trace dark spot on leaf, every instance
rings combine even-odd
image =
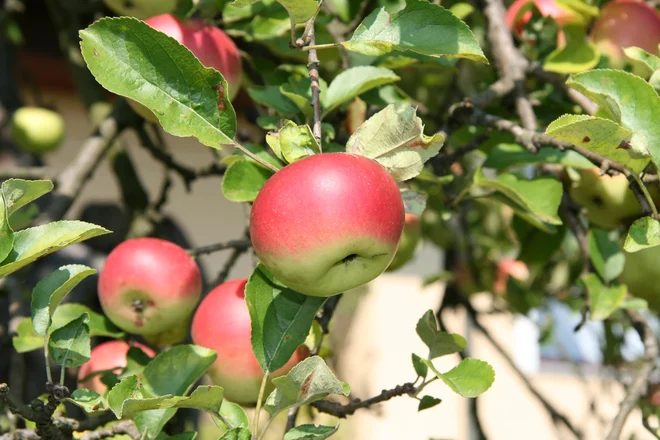
[[[305,398],[309,393],[312,384],[316,374],[315,370],[307,377],[301,386],[299,395],[301,399]]]
[[[589,136],[585,136],[582,141],[582,143],[587,143],[591,141],[591,140]]]
[[[216,86],[216,90],[218,93],[218,103],[217,107],[220,111],[224,111],[226,110],[226,106],[224,101],[225,93],[224,86],[223,82],[221,82]]]
[[[623,139],[617,147],[617,149],[619,149],[628,150],[632,148],[631,144],[628,141],[624,140]]]
[[[93,49],[93,53],[95,56],[99,56],[99,54],[97,50],[95,49]]]

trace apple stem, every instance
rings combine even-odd
[[[302,49],[303,51],[307,51],[319,49],[327,49],[336,47],[341,45],[341,43],[329,43],[327,44],[311,45],[303,47]]]
[[[266,369],[263,376],[256,404],[254,420],[253,421],[253,430],[252,440],[257,440],[259,437],[259,424],[260,414],[261,410],[266,386],[270,372],[268,369]]]
[[[262,159],[237,142],[234,141],[232,145],[241,151],[246,155],[263,166],[272,171],[276,172],[280,170],[278,168]]]
[[[48,339],[46,336],[44,339],[44,347],[45,363],[47,379],[48,383],[53,383],[49,356]]]

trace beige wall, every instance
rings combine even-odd
[[[410,362],[411,351],[422,355],[425,351],[415,332],[415,324],[426,310],[436,308],[442,297],[442,288],[438,284],[422,289],[421,279],[441,266],[441,254],[426,246],[413,263],[398,273],[383,275],[365,290],[349,294],[361,300],[346,300],[338,313],[333,338],[338,350],[336,368],[338,376],[351,384],[355,397],[367,398],[395,385],[414,380],[415,375]],[[441,405],[421,413],[416,412],[417,401],[404,397],[390,401],[373,410],[360,412],[350,420],[342,422],[342,438],[365,440],[403,439],[407,440],[448,439],[467,440],[467,402],[439,383],[428,388],[428,393],[444,399]],[[469,341],[473,356],[491,362],[497,374],[495,384],[479,401],[479,412],[489,440],[543,440],[572,438],[564,431],[557,431],[548,415],[483,336],[475,332]],[[243,205],[230,202],[222,197],[220,177],[207,178],[194,183],[192,193],[187,193],[177,177],[166,210],[183,224],[195,245],[203,245],[239,237],[246,224],[246,211]],[[534,385],[578,426],[585,430],[587,439],[603,439],[608,427],[590,412],[590,404],[594,399],[599,414],[606,423],[612,420],[622,395],[621,387],[592,376],[581,381],[574,375],[537,374],[530,378]],[[81,144],[90,131],[81,105],[71,97],[51,95],[46,99],[54,102],[65,117],[68,131],[67,141],[61,149],[46,158],[51,166],[61,169],[75,157]],[[103,163],[70,213],[75,219],[83,202],[91,200],[117,200],[118,190],[107,164]],[[146,187],[155,195],[159,187],[163,169],[138,144],[134,135],[128,132],[124,136]],[[193,166],[205,165],[211,156],[208,149],[194,140],[168,137],[167,141],[178,160]],[[490,316],[484,323],[494,338],[510,351],[514,340],[512,317],[507,315]],[[212,278],[220,270],[227,254],[218,253],[202,258]],[[652,438],[640,427],[639,414],[634,413],[628,421],[625,438],[634,431],[639,439]],[[465,324],[462,314],[449,313],[445,318],[451,331],[464,334]],[[233,271],[232,277],[247,277],[251,271],[251,258],[243,256]],[[449,369],[458,362],[458,356],[449,356],[435,362],[439,369]]]

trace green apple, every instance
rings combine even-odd
[[[118,15],[131,16],[143,20],[154,16],[171,12],[177,7],[177,0],[104,0],[106,6]]]
[[[572,200],[586,208],[589,221],[595,225],[609,229],[618,227],[626,220],[641,216],[642,210],[634,194],[629,188],[629,183],[626,177],[622,174],[614,176],[600,175],[600,169],[596,168],[580,171],[580,180],[574,183],[570,189],[569,194]],[[653,190],[652,195],[656,196],[657,191]]]
[[[405,265],[414,255],[420,241],[421,233],[421,221],[419,216],[412,214],[406,213],[404,227],[399,246],[395,255],[387,270],[388,271],[394,271]]]
[[[423,235],[437,246],[444,249],[449,247],[453,240],[453,238],[451,230],[443,218],[441,213],[438,210],[426,208],[422,215],[421,222]]]
[[[658,270],[658,263],[660,260],[660,247],[656,246],[632,253],[624,252],[626,258],[624,268],[619,280],[628,287],[628,292],[632,295],[643,299],[647,301],[650,309],[660,314],[660,273]]]
[[[45,108],[35,107],[22,107],[14,112],[11,123],[11,133],[14,143],[23,150],[30,153],[39,154],[54,151],[62,142],[65,135],[65,126],[63,118],[56,112]]]

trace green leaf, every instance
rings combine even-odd
[[[639,298],[625,298],[619,307],[622,309],[637,310],[648,309],[648,304],[646,300]]]
[[[66,401],[70,402],[86,411],[87,413],[91,413],[103,410],[105,409],[102,396],[93,390],[85,389],[77,389],[72,392],[71,397],[66,399]]]
[[[488,390],[494,381],[495,377],[495,373],[493,369],[487,362],[471,358],[464,358],[457,366],[445,373],[441,373],[435,368],[430,360],[423,360],[434,374],[439,378],[455,392],[464,397],[476,397]]]
[[[266,141],[276,155],[290,164],[298,160],[321,152],[318,144],[308,125],[296,125],[293,121],[289,121],[278,131],[267,134]]]
[[[218,90],[228,90],[227,83],[221,74],[214,69],[204,67],[188,49],[172,38],[141,21],[128,17],[100,19],[85,29],[80,31],[82,54],[89,69],[103,87],[114,93],[135,100],[153,111],[159,120],[164,130],[173,135],[183,137],[194,136],[203,144],[218,149],[224,144],[232,144],[236,131],[236,115],[226,93],[220,94]]]
[[[628,252],[636,252],[651,247],[660,245],[660,222],[650,217],[643,217],[636,220],[631,226],[626,237],[623,248]]]
[[[421,398],[418,408],[418,412],[427,409],[431,408],[441,403],[442,401],[441,399],[435,398],[431,396],[426,395]]]
[[[161,432],[156,438],[156,440],[195,440],[197,436],[197,432],[185,432],[171,436]]]
[[[89,322],[90,336],[108,337],[118,339],[123,337],[124,333],[118,328],[104,315],[95,312],[85,305],[76,303],[66,303],[58,306],[52,317],[52,322],[50,328],[50,332],[62,327],[75,319],[85,313],[89,315]]]
[[[40,211],[39,207],[35,204],[29,204],[25,209],[21,209],[17,211],[10,215],[9,220],[10,227],[15,231],[29,227],[39,215]]]
[[[223,194],[228,200],[236,202],[250,202],[254,201],[259,192],[268,179],[273,175],[272,171],[250,160],[241,159],[234,162],[229,166],[225,172],[222,183],[222,188]]]
[[[324,109],[326,115],[344,103],[367,91],[383,85],[395,82],[401,79],[392,71],[385,68],[370,66],[357,66],[345,70],[335,77],[329,86],[322,102]]]
[[[4,196],[8,211],[8,215],[11,215],[22,207],[35,200],[45,194],[49,193],[53,188],[53,183],[49,180],[34,180],[12,179],[6,179],[2,184],[1,189]]]
[[[325,426],[323,425],[317,426],[310,424],[306,424],[295,427],[287,432],[282,440],[323,440],[328,438],[338,431],[339,425],[334,426]]]
[[[225,433],[219,440],[251,440],[251,432],[246,428],[237,428]]]
[[[305,340],[315,315],[325,300],[325,298],[304,295],[290,289],[279,282],[274,277],[262,264],[258,264],[248,281],[245,291],[245,296],[250,315],[252,330],[251,338],[253,350],[263,370],[272,372],[281,367],[289,360],[296,350]]]
[[[490,151],[486,160],[483,164],[483,168],[492,168],[498,170],[504,170],[508,168],[525,164],[550,163],[555,163],[578,169],[591,169],[595,166],[587,158],[572,150],[566,150],[562,151],[553,147],[541,147],[537,153],[531,153],[521,145],[515,144],[498,144]]]
[[[643,151],[632,154],[632,150],[626,150],[620,147],[633,139],[631,131],[610,120],[588,115],[564,115],[551,123],[546,130],[546,134],[556,138],[579,146],[604,156],[611,160],[618,162],[636,171],[640,171],[645,168],[650,159],[641,157],[648,154]]]
[[[65,220],[50,223],[16,232],[13,249],[5,260],[0,263],[0,277],[5,276],[31,263],[39,258],[72,244],[111,232],[106,229],[86,222]]]
[[[374,159],[387,169],[390,174],[398,181],[404,181],[415,177],[422,171],[424,162],[437,155],[444,142],[445,138],[440,132],[430,136],[424,135],[422,120],[416,116],[416,109],[406,104],[392,104],[374,115],[361,125],[349,139],[346,145],[346,152],[358,154]]]
[[[216,386],[204,386],[197,387],[189,397],[168,395],[155,397],[147,397],[143,394],[137,398],[129,396],[122,402],[120,408],[112,408],[118,418],[133,418],[138,412],[153,410],[161,410],[173,408],[191,408],[206,411],[212,414],[217,414],[220,410],[221,404],[223,400],[223,388]]]
[[[44,344],[44,338],[38,334],[35,331],[30,318],[25,318],[21,320],[16,329],[16,335],[11,339],[15,350],[19,353],[23,353],[43,348]]]
[[[524,180],[513,174],[507,173],[500,174],[494,179],[488,179],[480,168],[475,174],[474,179],[475,185],[485,187],[492,188],[501,193],[544,222],[553,225],[560,225],[562,222],[558,215],[558,211],[562,196],[563,191],[561,182],[549,177],[539,177],[532,180]],[[538,196],[543,193],[543,197]]]
[[[404,203],[405,212],[409,214],[413,214],[419,216],[421,216],[426,207],[427,201],[428,196],[412,190],[408,189],[401,189],[401,196]]]
[[[589,250],[589,256],[596,271],[603,279],[605,282],[609,282],[617,278],[623,270],[625,262],[625,257],[618,243],[617,237],[612,237],[612,233],[604,230],[594,228],[589,230],[588,238]]]
[[[83,315],[51,333],[48,343],[50,354],[57,364],[69,368],[77,367],[87,362],[90,358],[90,335],[88,323],[90,315],[84,314]]]
[[[566,74],[582,72],[596,67],[600,59],[600,54],[595,44],[587,40],[584,26],[578,25],[568,25],[561,28],[566,38],[566,45],[557,49],[548,55],[543,65],[545,70],[557,73]]]
[[[167,395],[182,396],[198,380],[217,358],[216,351],[195,345],[178,345],[160,353],[144,368],[142,380],[146,391],[153,396],[162,396]]]
[[[266,86],[262,87],[248,88],[248,95],[256,102],[271,108],[284,115],[295,115],[301,112],[300,111],[299,107],[290,99],[281,92],[279,86]]]
[[[419,377],[426,378],[426,377],[428,373],[428,368],[421,357],[413,353],[412,356],[412,362],[416,373]]]
[[[626,295],[627,290],[625,285],[621,285],[609,287],[604,286],[596,274],[591,273],[584,276],[581,279],[587,290],[590,302],[590,318],[593,320],[604,320],[620,307]]]
[[[487,63],[487,59],[483,54],[476,39],[466,24],[453,15],[447,10],[437,5],[421,0],[408,0],[405,9],[397,13],[391,15],[383,8],[374,10],[358,27],[349,41],[342,43],[348,50],[371,56],[383,55],[394,50],[410,51],[435,57],[458,58],[464,58]]]
[[[598,104],[613,120],[633,132],[630,142],[634,151],[649,151],[656,165],[660,159],[660,125],[656,124],[658,114],[660,114],[660,98],[652,86],[639,77],[623,71],[602,69],[598,69],[576,75],[567,81],[568,85],[582,93]]]
[[[15,239],[13,229],[10,227],[8,210],[5,201],[4,195],[0,192],[0,261],[3,261],[11,253]]]
[[[310,19],[314,14],[319,6],[316,0],[276,0],[285,7],[294,23],[303,23]]]
[[[416,328],[417,333],[425,344],[429,347],[429,354],[428,358],[432,359],[464,350],[468,346],[466,341],[461,335],[447,333],[440,330],[435,316],[432,310],[428,310],[418,322]]]
[[[654,72],[660,69],[660,57],[653,54],[651,54],[640,48],[632,46],[633,47],[627,47],[623,49],[624,53],[631,59],[639,62],[643,64],[648,70],[648,75],[650,75]]]
[[[32,321],[36,332],[41,336],[45,336],[51,323],[51,318],[54,312],[57,307],[68,293],[85,278],[96,273],[95,269],[82,265],[69,265],[61,267],[46,277],[39,281],[33,290],[31,303]]]
[[[324,398],[332,394],[338,394],[346,396],[350,393],[350,387],[345,383],[338,380],[320,356],[311,356],[298,364],[286,375],[272,379],[275,389],[266,400],[264,408],[273,416],[283,410],[292,407],[305,405]]]
[[[239,428],[249,428],[249,420],[247,415],[241,406],[227,400],[223,400],[219,413],[219,415],[214,415],[214,420],[217,426],[225,430],[229,430]]]

